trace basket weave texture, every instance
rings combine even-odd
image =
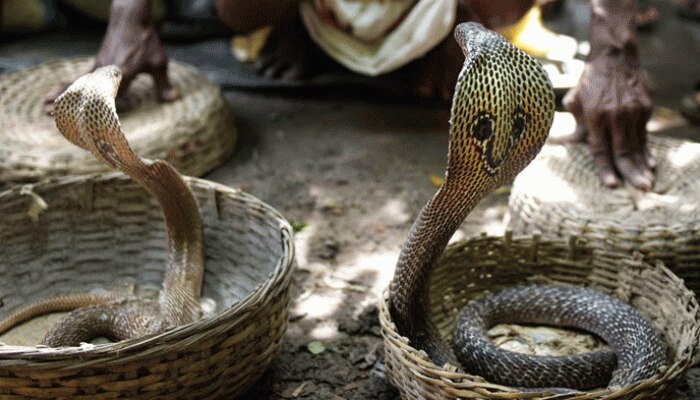
[[[573,234],[585,239],[590,245],[626,253],[640,251],[650,263],[660,260],[683,279],[688,287],[696,293],[700,293],[700,144],[666,138],[650,137],[650,147],[658,162],[656,182],[652,193],[645,193],[627,186],[612,190],[603,187],[598,181],[590,152],[585,145],[546,146],[535,161],[515,179],[509,202],[510,216],[509,229],[522,234],[539,232],[546,236],[563,237]]]
[[[192,66],[170,61],[169,74],[172,84],[180,90],[182,99],[171,103],[158,103],[151,78],[143,73],[133,81],[123,101],[126,110],[118,109],[120,122],[130,144],[136,153],[145,158],[167,160],[184,175],[200,176],[222,164],[232,154],[236,141],[236,131],[233,116],[219,89]],[[90,153],[71,144],[59,133],[52,117],[44,112],[44,96],[57,85],[69,83],[90,71],[93,59],[79,58],[48,62],[23,71],[0,74],[0,181],[8,183],[33,182],[46,178],[108,171],[107,167],[95,159]]]
[[[579,243],[574,237],[568,241],[541,238],[537,235],[513,238],[509,231],[504,237],[478,237],[450,245],[435,268],[430,289],[432,316],[444,338],[450,343],[457,314],[469,300],[487,292],[510,286],[529,283],[562,284],[591,287],[605,292],[633,305],[649,320],[669,346],[669,366],[661,375],[616,391],[602,389],[566,398],[579,400],[606,399],[661,399],[672,393],[689,366],[700,345],[700,323],[698,319],[698,304],[692,292],[685,288],[681,280],[661,264],[654,268],[637,257],[627,254],[602,250]],[[397,333],[389,312],[388,290],[380,309],[380,321],[384,342],[386,363],[391,383],[398,388],[403,399],[510,399],[543,398],[547,393],[523,393],[513,389],[487,382],[481,378],[433,364],[424,352],[411,347],[407,339]]]
[[[0,345],[0,399],[50,398],[81,399],[162,399],[167,398],[212,399],[232,398],[243,393],[260,378],[278,352],[287,327],[293,254],[293,240],[291,227],[275,210],[251,196],[225,186],[194,178],[186,178],[202,209],[205,245],[205,270],[202,296],[216,302],[215,312],[199,321],[155,335],[106,344],[59,348]],[[156,296],[162,284],[165,261],[165,229],[160,208],[146,191],[122,174],[111,173],[65,178],[32,185],[18,186],[0,194],[0,292],[2,296],[1,316],[21,305],[54,294],[85,292],[97,288],[119,290],[131,288],[140,297]],[[39,201],[37,195],[49,206],[34,219],[31,215]]]

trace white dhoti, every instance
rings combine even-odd
[[[375,76],[393,71],[424,55],[436,46],[452,32],[455,23],[457,8],[457,0],[397,0],[379,1],[357,0],[305,0],[300,3],[301,16],[311,38],[332,58],[349,69],[364,75]],[[334,22],[329,22],[325,15],[330,10]]]

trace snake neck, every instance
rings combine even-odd
[[[143,187],[155,198],[162,210],[166,227],[167,245],[166,251],[167,257],[162,291],[159,302],[166,320],[173,326],[187,324],[200,318],[200,299],[204,265],[203,254],[203,236],[200,210],[194,196],[182,177],[170,164],[161,160],[152,161],[141,158],[134,153],[119,126],[114,125],[110,134],[87,140],[87,148],[98,157],[128,175]]]
[[[163,213],[166,227],[167,243],[166,253],[167,257],[160,303],[166,318],[173,326],[185,324],[200,319],[200,298],[203,274],[203,235],[200,211],[196,199],[180,174],[167,162],[160,160],[153,161],[140,158],[131,149],[125,136],[118,125],[114,125],[110,134],[78,141],[83,146],[109,165],[122,171],[147,190],[157,201]]]
[[[197,320],[200,316],[200,298],[203,274],[203,237],[201,216],[196,199],[180,174],[167,162],[160,160],[151,161],[138,157],[130,147],[124,134],[118,126],[114,126],[108,141],[103,137],[99,137],[94,140],[84,140],[87,149],[99,158],[128,175],[148,191],[156,200],[162,210],[166,227],[167,243],[166,253],[167,257],[160,303],[167,321],[174,326],[188,323]]]
[[[435,325],[432,321],[429,303],[429,288],[433,269],[448,244],[450,239],[482,197],[478,194],[451,188],[446,182],[420,212],[409,233],[408,238],[401,249],[390,291],[390,310],[398,332],[409,338],[413,347],[426,351],[437,366],[447,362],[457,365],[452,351],[442,339]]]
[[[203,275],[203,233],[199,208],[191,191],[177,171],[169,164],[161,160],[141,162],[139,168],[148,172],[131,175],[155,197],[163,212],[166,227],[167,243],[167,257],[161,299],[161,305],[174,324],[189,323],[199,318],[200,310],[199,305]]]
[[[120,70],[115,67],[103,67],[76,80],[55,102],[56,124],[63,136],[76,145],[87,150],[112,167],[120,170],[142,186],[156,199],[164,215],[167,237],[167,256],[163,287],[159,303],[166,322],[172,326],[185,324],[197,320],[200,316],[200,298],[204,266],[202,225],[201,216],[196,199],[182,177],[172,166],[161,160],[152,161],[142,159],[133,152],[121,127],[114,101],[121,78]]]
[[[508,182],[531,161],[543,145],[552,120],[554,108],[554,94],[545,72],[536,61],[506,42],[504,38],[472,22],[456,26],[455,37],[465,53],[465,62],[456,83],[451,113],[448,158],[445,182],[435,195],[421,211],[401,251],[390,291],[390,311],[399,333],[408,337],[413,348],[425,350],[434,363],[454,362],[455,356],[443,340],[431,318],[429,299],[429,290],[432,272],[453,234],[480,200],[503,183]]]

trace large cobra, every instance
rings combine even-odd
[[[145,300],[113,292],[67,294],[28,305],[12,313],[0,322],[0,333],[19,323],[41,314],[59,311],[72,311],[69,315],[55,324],[43,340],[43,344],[54,347],[78,345],[102,335],[116,341],[160,332],[166,329],[192,322],[200,318],[200,296],[203,274],[203,249],[201,216],[194,196],[177,171],[169,164],[161,160],[152,161],[139,158],[132,151],[121,129],[115,106],[115,98],[122,75],[117,67],[103,67],[78,79],[56,100],[54,113],[57,127],[69,141],[89,151],[109,165],[122,171],[139,183],[155,197],[163,211],[167,233],[166,264],[163,287],[158,300]]]
[[[473,23],[457,25],[455,36],[466,57],[456,87],[451,111],[448,158],[444,183],[420,212],[401,251],[390,291],[390,311],[399,333],[409,338],[413,347],[424,350],[436,364],[451,363],[458,366],[457,358],[468,372],[482,376],[494,382],[517,387],[541,387],[583,389],[602,386],[619,387],[653,376],[666,361],[664,346],[653,329],[636,310],[612,297],[590,289],[555,286],[525,286],[508,289],[496,295],[471,302],[458,318],[453,351],[442,339],[430,316],[428,298],[431,272],[452,236],[479,201],[490,192],[513,179],[537,154],[545,142],[554,114],[554,94],[546,73],[534,59],[509,44],[499,35]],[[499,349],[486,338],[485,330],[498,323],[531,323],[580,328],[597,334],[607,342],[614,352],[597,352],[567,357],[551,357],[524,355]]]

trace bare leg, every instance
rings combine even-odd
[[[563,105],[575,116],[580,127],[573,139],[581,139],[583,128],[601,181],[607,187],[618,187],[623,180],[641,190],[649,190],[653,187],[656,162],[648,153],[646,124],[651,114],[653,104],[641,74],[639,59],[637,33],[634,19],[637,4],[636,0],[591,0],[592,17],[589,36],[591,51],[584,72],[577,86],[566,94]]]

